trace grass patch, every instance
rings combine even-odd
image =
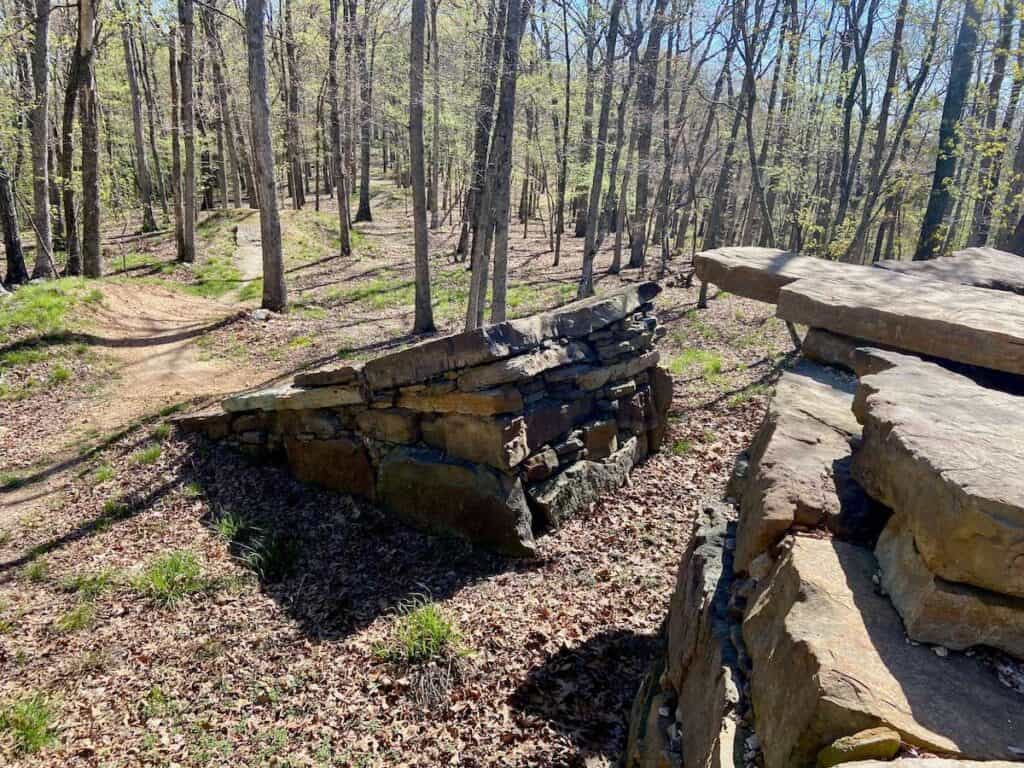
[[[37,693],[14,700],[6,705],[0,712],[0,730],[8,733],[13,740],[16,752],[20,754],[34,754],[53,743],[56,739],[54,721],[56,714],[49,698],[42,694]]]
[[[37,557],[24,567],[24,575],[27,580],[33,583],[41,583],[47,578],[49,570],[47,561],[41,557]]]
[[[66,634],[86,629],[94,624],[96,617],[96,612],[93,603],[87,601],[79,604],[74,608],[65,613],[56,620],[54,627],[59,633]]]
[[[290,536],[276,532],[256,533],[250,542],[242,545],[243,553],[241,558],[245,565],[257,574],[265,582],[280,582],[293,572],[300,554],[300,548],[298,542]]]
[[[767,394],[770,388],[762,384],[757,384],[748,387],[732,395],[727,402],[728,407],[733,408],[743,405],[755,397],[761,395]]]
[[[671,449],[673,454],[677,456],[683,456],[689,454],[692,450],[692,443],[688,440],[682,439],[684,440],[678,440],[673,443]]]
[[[85,601],[93,601],[113,585],[114,579],[113,573],[105,569],[94,573],[78,574],[65,578],[61,583],[61,587],[64,591],[76,594],[81,599]]]
[[[34,347],[27,347],[6,352],[0,355],[0,368],[12,368],[34,364],[44,361],[50,356],[47,350]]]
[[[158,441],[163,441],[168,438],[172,430],[172,428],[170,424],[163,423],[156,426],[151,432],[152,438]]]
[[[161,454],[162,450],[161,446],[153,444],[135,453],[130,456],[130,461],[135,464],[146,465],[152,464],[158,460]]]
[[[187,597],[204,591],[208,586],[207,580],[203,577],[200,564],[195,554],[186,550],[178,550],[169,552],[156,558],[132,581],[132,585],[138,592],[164,607],[174,607]]]
[[[374,649],[377,656],[390,662],[411,666],[439,660],[443,658],[460,654],[460,634],[454,624],[445,614],[439,605],[422,597],[417,597],[399,608],[390,640]]]
[[[54,386],[67,382],[71,378],[72,374],[71,370],[62,365],[58,364],[50,372],[47,380],[49,385]]]
[[[250,301],[261,300],[263,293],[263,278],[261,277],[246,282],[240,289],[238,297],[240,301]]]
[[[63,278],[31,285],[22,286],[0,305],[0,341],[7,341],[14,330],[29,330],[42,334],[51,334],[66,331],[68,314],[76,305],[101,303],[102,293],[82,278]]]
[[[718,353],[698,348],[689,348],[670,360],[669,367],[672,373],[682,375],[699,371],[699,375],[711,381],[721,377],[723,363],[721,357]]]
[[[103,483],[109,481],[115,476],[115,471],[112,465],[105,463],[99,466],[93,473],[93,481],[97,484]]]
[[[245,532],[252,530],[249,521],[242,515],[235,512],[227,512],[216,519],[214,523],[214,528],[218,535],[227,542],[236,541],[240,540]]]
[[[0,487],[4,490],[13,490],[23,485],[25,481],[23,477],[13,473],[4,473],[0,475]]]
[[[361,304],[372,309],[379,310],[413,305],[415,293],[415,287],[413,281],[405,279],[385,268],[379,276],[358,285],[338,291],[339,297],[355,303]],[[327,298],[331,298],[330,291]]]
[[[302,335],[292,338],[288,343],[289,348],[303,348],[308,347],[314,344],[314,341],[312,337],[308,335]]]

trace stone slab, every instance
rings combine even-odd
[[[420,424],[423,441],[454,457],[485,464],[507,472],[518,466],[531,452],[527,442],[527,423],[522,417],[483,417],[455,413],[423,418]]]
[[[1013,294],[894,274],[885,270],[869,269],[838,279],[814,278],[794,282],[780,290],[777,316],[790,322],[823,329],[897,349],[1016,374],[1024,374],[1024,298]]]
[[[353,494],[370,500],[374,499],[376,482],[375,473],[366,450],[361,441],[347,438],[300,440],[294,437],[288,437],[283,441],[289,467],[296,478],[304,482],[314,483],[331,489]]]
[[[693,258],[697,277],[703,282],[714,284],[724,291],[755,300],[773,304],[778,303],[780,290],[785,286],[799,279],[810,277],[834,277],[845,280],[849,274],[871,269],[862,266],[827,260],[772,248],[750,247],[725,247],[696,253]]]
[[[353,383],[361,377],[362,363],[339,363],[337,364],[329,365],[313,370],[299,373],[293,378],[293,382],[296,386],[309,388]]]
[[[460,461],[430,449],[401,447],[383,457],[379,471],[378,498],[385,507],[419,527],[438,532],[455,534],[513,556],[533,556],[536,548],[532,532],[532,519],[520,481],[489,468]]]
[[[1015,254],[988,247],[974,247],[955,252],[948,256],[922,261],[883,260],[875,263],[875,267],[918,277],[922,277],[1024,295],[1024,258]]]
[[[254,392],[240,394],[225,399],[222,404],[225,411],[234,412],[253,410],[267,411],[326,408],[366,403],[365,391],[359,385],[344,385],[326,386],[307,389],[287,383]]]
[[[552,311],[423,342],[403,350],[368,361],[363,370],[368,385],[375,390],[420,383],[448,371],[489,363],[529,351],[548,339],[581,337],[626,317],[654,298],[661,290],[655,282],[634,284],[613,294],[570,303]]]
[[[854,442],[859,439],[860,427],[851,410],[855,385],[853,378],[804,360],[792,370],[782,373],[751,447],[745,479],[742,488],[735,560],[737,572],[746,573],[755,558],[776,546],[793,527],[813,528],[826,527],[845,539],[873,542],[884,523],[883,513],[850,477]]]
[[[917,547],[929,571],[949,581],[960,582],[1024,598],[1024,398],[981,387],[969,379],[937,365],[904,356],[896,367],[860,379],[853,410],[863,426],[863,443],[854,460],[854,475],[867,492],[893,509],[906,514]]]
[[[522,396],[518,388],[508,386],[471,392],[454,391],[450,392],[433,392],[427,389],[421,391],[411,388],[399,390],[397,405],[411,410],[427,412],[447,412],[477,415],[494,415],[506,413],[522,413],[524,405]]]
[[[881,583],[903,620],[908,636],[918,641],[961,650],[980,644],[1000,649],[1019,658],[1024,658],[1024,598],[1015,598],[944,580],[929,570],[918,552],[906,513],[897,512],[892,517],[879,539],[875,552],[881,570]]]
[[[583,362],[588,359],[588,353],[585,345],[575,342],[568,342],[539,348],[527,353],[485,365],[471,368],[460,374],[458,378],[458,388],[464,392],[487,389],[530,379],[547,371],[567,365]]]
[[[935,754],[978,760],[1014,760],[1024,732],[1024,699],[998,682],[995,672],[978,659],[955,653],[941,659],[928,646],[908,644],[899,616],[887,598],[877,594],[872,578],[877,564],[871,551],[836,540],[796,536],[768,574],[763,576],[743,623],[743,639],[753,665],[750,686],[757,734],[762,745],[766,768],[797,768],[813,765],[819,751],[841,737],[883,725],[899,732],[904,742]]]

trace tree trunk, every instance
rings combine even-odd
[[[415,316],[413,333],[427,333],[435,330],[432,312],[429,267],[426,190],[423,135],[424,55],[425,0],[412,0],[409,89],[409,121],[410,167],[413,203],[413,215],[415,250]],[[436,77],[437,48],[436,39],[436,14],[437,2],[432,0],[431,25],[434,36],[434,60]],[[437,147],[435,143],[434,152],[434,197],[436,205],[436,177]]]
[[[561,139],[555,146],[559,149],[558,156],[559,165],[557,183],[554,257],[553,265],[558,266],[560,259],[562,234],[564,234],[565,202],[567,184],[571,95],[571,56],[569,52],[569,38],[567,12],[568,0],[561,0],[565,55],[564,106],[563,122],[561,126],[562,134]],[[555,134],[558,134],[559,122],[556,116],[554,123]]]
[[[178,256],[182,262],[195,262],[195,232],[196,212],[195,189],[195,121],[193,75],[193,57],[194,53],[193,32],[193,0],[178,0],[178,14],[182,37],[182,43],[179,66],[180,73],[181,122],[184,150],[184,162],[182,188],[183,226],[183,247]]]
[[[15,200],[12,189],[10,176],[0,161],[0,222],[3,232],[7,267],[3,285],[9,286],[27,283],[29,279],[23,253],[18,225]]]
[[[181,179],[182,175],[180,140],[181,100],[180,96],[177,45],[177,28],[172,24],[169,33],[169,76],[171,99],[171,141],[172,157],[171,180],[177,258],[181,261],[185,249],[184,236],[184,220]]]
[[[637,143],[637,175],[635,199],[635,212],[631,237],[631,244],[629,265],[637,269],[644,265],[646,242],[646,224],[648,213],[649,161],[652,138],[653,109],[656,91],[658,62],[662,33],[666,24],[665,11],[667,0],[656,0],[647,44],[638,78],[636,109],[639,116]]]
[[[228,101],[228,86],[225,80],[222,62],[223,55],[213,13],[208,9],[204,9],[201,13],[201,19],[204,29],[210,54],[219,119],[218,128],[218,139],[220,143],[222,135],[227,157],[227,183],[223,181],[224,167],[223,154],[221,158],[222,182],[222,192],[227,198],[227,184],[230,183],[234,206],[241,207],[241,191],[238,152],[232,127],[231,114]]]
[[[157,229],[153,212],[152,199],[152,185],[145,153],[145,144],[143,128],[142,103],[138,78],[138,69],[135,59],[132,41],[131,27],[126,15],[121,24],[121,33],[126,73],[129,89],[129,96],[131,107],[136,181],[142,206],[142,232],[151,232]],[[123,2],[119,2],[119,11],[124,14]]]
[[[157,148],[155,133],[158,122],[156,101],[153,93],[156,89],[155,77],[152,71],[145,41],[145,34],[139,36],[140,58],[143,89],[147,107],[147,130],[149,146],[154,166],[154,174],[164,216],[168,216],[169,210],[167,196],[161,165],[160,155]]]
[[[345,167],[344,148],[341,140],[338,95],[337,60],[338,37],[337,33],[338,21],[339,0],[330,0],[329,56],[328,75],[328,94],[330,113],[330,151],[339,216],[339,234],[341,255],[346,256],[351,254],[348,190]]]
[[[370,204],[370,175],[372,112],[371,96],[372,92],[367,63],[366,42],[365,30],[368,24],[369,7],[364,8],[363,27],[358,26],[356,18],[356,0],[349,0],[351,30],[354,35],[356,59],[359,72],[359,123],[360,145],[360,180],[359,201],[355,221],[372,221],[372,214]]]
[[[95,73],[95,40],[97,24],[96,13],[96,0],[79,0],[79,95],[82,157],[83,214],[82,247],[83,272],[86,277],[101,277],[103,270],[100,237],[100,215],[98,110]]]
[[[65,223],[66,274],[76,276],[82,274],[82,258],[78,232],[77,215],[72,174],[74,155],[74,122],[80,67],[79,49],[81,44],[79,39],[70,55],[70,62],[65,89],[62,119],[61,151],[60,155],[61,197]]]
[[[299,126],[300,114],[300,81],[292,14],[293,0],[284,0],[285,41],[284,45],[287,63],[288,82],[287,95],[287,154],[289,161],[289,173],[291,180],[293,209],[301,209],[305,204],[305,193],[302,170],[302,150]]]
[[[441,0],[431,0],[430,13],[431,47],[433,114],[431,167],[430,202],[430,229],[436,229],[440,226],[439,215],[440,151],[440,133],[441,111],[440,82],[440,60],[437,19],[438,7]]]
[[[928,204],[923,220],[914,260],[926,260],[937,256],[944,239],[943,224],[949,204],[950,194],[948,183],[955,171],[957,154],[961,140],[958,129],[970,82],[983,4],[981,0],[966,0],[965,10],[952,58],[949,84],[946,94],[939,131],[938,150]]]
[[[577,294],[578,299],[593,295],[593,268],[596,255],[600,194],[603,183],[603,176],[611,101],[614,88],[614,62],[622,0],[612,0],[609,14],[603,84],[599,116],[593,175],[589,193],[582,272]]]
[[[274,158],[272,144],[264,36],[264,21],[266,0],[248,0],[245,11],[248,63],[249,94],[256,182],[259,188],[263,282],[262,307],[277,312],[283,311],[288,307],[283,265],[281,234],[275,180]]]
[[[33,176],[33,220],[36,243],[35,262],[32,273],[33,278],[53,277],[52,261],[53,245],[52,241],[49,192],[48,146],[49,76],[48,39],[50,0],[35,0],[34,32],[31,55],[31,64],[34,99],[29,114]]]

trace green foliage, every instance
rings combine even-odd
[[[261,532],[256,529],[251,529],[254,534],[249,542],[242,545],[243,550],[242,561],[263,580],[267,582],[277,582],[283,580],[293,572],[299,558],[300,550],[298,542],[290,536],[277,532]]]
[[[24,478],[17,474],[13,473],[4,473],[0,475],[0,488],[7,490],[13,490],[21,486],[24,482]]]
[[[152,444],[130,456],[130,461],[135,464],[148,465],[156,462],[160,457],[162,450],[161,446],[156,444]]]
[[[12,296],[0,303],[0,341],[6,341],[15,330],[29,330],[43,334],[53,334],[67,331],[68,313],[79,304],[93,304],[102,302],[102,293],[81,278],[65,278],[56,280],[22,286]]]
[[[47,561],[41,557],[36,557],[23,568],[24,575],[27,580],[34,583],[41,583],[47,578],[49,570]]]
[[[163,422],[152,429],[151,434],[154,440],[162,441],[168,438],[172,429],[171,425]]]
[[[723,362],[720,355],[711,351],[695,348],[688,348],[669,362],[669,367],[672,373],[679,375],[688,374],[698,371],[700,375],[712,383],[721,376]]]
[[[214,256],[193,268],[194,282],[186,285],[185,290],[192,294],[206,298],[218,298],[237,288],[241,285],[241,273],[233,264],[230,256],[220,257]]]
[[[375,652],[378,657],[391,662],[412,666],[456,655],[460,652],[460,634],[451,620],[445,615],[440,606],[424,597],[417,597],[402,605],[396,617],[389,642],[376,647]]]
[[[63,365],[57,364],[50,372],[48,379],[48,383],[51,385],[59,385],[69,380],[72,375],[71,371]]]
[[[223,539],[227,541],[237,541],[242,538],[242,534],[251,530],[250,522],[242,515],[235,512],[227,512],[218,517],[214,523],[214,527],[218,535]]]
[[[187,550],[176,550],[157,557],[131,582],[136,591],[164,607],[173,608],[187,597],[204,591],[208,586],[208,581],[203,577],[200,564],[195,554]]]
[[[245,282],[239,290],[238,297],[240,301],[254,301],[262,298],[263,290],[263,278],[261,277]]]
[[[61,633],[72,633],[92,626],[95,621],[95,608],[92,602],[87,601],[79,604],[72,609],[60,616],[55,623],[54,628]]]
[[[112,586],[114,581],[114,575],[109,569],[91,573],[76,574],[61,580],[61,588],[66,591],[75,594],[84,601],[93,601]]]
[[[692,450],[692,443],[688,440],[682,439],[684,440],[678,440],[673,443],[671,449],[673,454],[677,456],[681,456],[689,454]]]
[[[108,463],[103,463],[93,472],[93,480],[97,485],[108,481],[114,477],[115,471],[112,465]]]
[[[39,692],[10,701],[0,712],[0,730],[8,733],[13,740],[16,752],[20,754],[34,754],[53,743],[56,739],[54,724],[56,714],[52,703],[48,697]]]

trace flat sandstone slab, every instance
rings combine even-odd
[[[922,261],[885,260],[874,263],[874,267],[905,274],[1024,295],[1024,260],[1021,256],[992,248],[967,248],[948,256]]]
[[[942,659],[925,646],[908,644],[899,616],[887,598],[878,594],[872,580],[877,564],[870,550],[834,540],[797,536],[769,573],[765,575],[744,620],[743,638],[752,662],[751,693],[757,733],[764,748],[765,768],[801,768],[814,765],[819,751],[839,738],[882,725],[899,732],[904,742],[937,754],[976,760],[1012,760],[1020,756],[1013,751],[1024,744],[1024,699],[999,683],[994,672],[977,659],[954,653]]]
[[[748,247],[725,247],[695,254],[694,261],[697,276],[701,281],[714,284],[723,290],[748,298],[769,303],[778,303],[780,289],[794,281],[808,277],[833,277],[845,280],[849,274],[870,270],[866,267],[833,261],[772,248]]]
[[[930,571],[946,580],[969,584],[995,592],[1024,597],[1024,398],[977,386],[972,380],[934,364],[903,357],[893,368],[861,378],[853,409],[863,427],[863,443],[854,460],[854,476],[871,495],[907,517],[917,548]]]
[[[894,348],[1015,374],[1024,374],[1024,298],[1009,293],[893,274],[883,270],[865,269],[840,279],[816,278],[799,280],[781,289],[776,315],[784,320],[826,330]]]

